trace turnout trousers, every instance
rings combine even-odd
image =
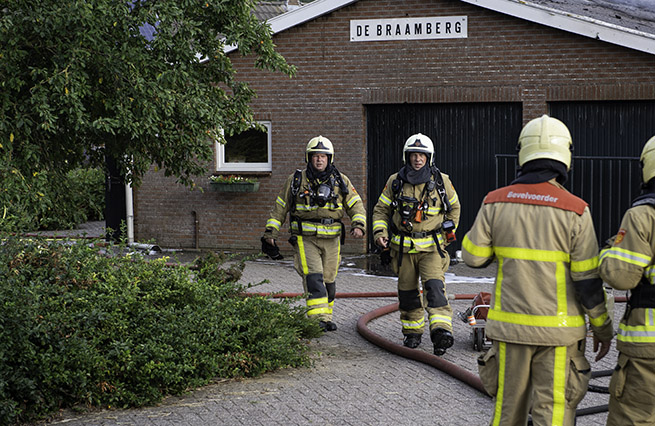
[[[400,318],[403,334],[423,334],[425,326],[425,311],[427,311],[429,328],[430,332],[436,328],[442,328],[452,332],[452,309],[447,298],[445,282],[445,272],[449,268],[450,260],[444,249],[444,258],[437,252],[412,252],[404,253],[400,268],[398,266],[398,258],[399,252],[392,250],[392,267],[398,278],[398,291]]]
[[[655,359],[636,358],[620,353],[616,368],[612,375],[609,388],[610,396],[607,426],[650,425],[655,425],[655,389],[653,385],[655,381]]]
[[[591,374],[591,368],[585,356],[585,341],[581,340],[569,346],[537,346],[508,343],[495,340],[491,349],[480,357],[478,364],[481,378],[486,390],[494,397],[494,410],[490,425],[514,426],[525,426],[530,412],[534,426],[569,426],[575,424],[575,412],[578,404],[585,395]]]
[[[298,235],[294,245],[295,250],[294,263],[295,269],[302,278],[304,291],[306,295],[307,313],[308,317],[315,318],[320,321],[332,321],[332,316],[336,287],[335,283],[341,258],[340,253],[340,238],[318,238],[314,236],[306,236]]]

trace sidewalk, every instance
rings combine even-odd
[[[361,316],[375,309],[398,302],[395,297],[378,298],[341,298],[336,300],[334,318],[339,327],[338,331],[327,333],[310,343],[316,355],[314,367],[282,370],[253,379],[221,381],[194,391],[185,396],[168,398],[157,407],[123,410],[105,410],[89,414],[64,416],[53,424],[81,425],[325,425],[488,425],[492,408],[492,399],[432,366],[395,355],[366,341],[356,332],[356,324]],[[302,284],[289,259],[281,262],[262,260],[248,262],[242,278],[243,283],[267,282],[252,288],[252,292],[302,292]],[[337,293],[392,292],[396,290],[395,278],[367,275],[346,261],[337,278]],[[448,294],[473,294],[491,290],[493,270],[474,270],[460,264],[453,267],[446,279]],[[470,326],[454,316],[455,344],[443,358],[477,375],[477,351],[473,350]],[[398,313],[394,312],[369,322],[369,330],[396,344],[402,344]],[[578,408],[607,404],[608,395],[589,392]],[[614,343],[612,350],[600,363],[592,363],[593,371],[613,369],[617,358]],[[606,413],[578,417],[578,425],[605,425]],[[463,311],[471,304],[471,300],[451,300],[454,312]],[[427,331],[418,350],[433,353]],[[596,386],[608,386],[609,376],[591,381]],[[592,358],[588,339],[588,358]],[[616,311],[624,310],[620,304]]]

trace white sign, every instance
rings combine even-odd
[[[413,18],[350,20],[350,42],[379,41],[408,40],[433,39],[467,38],[467,16],[450,16],[448,17],[431,17]]]

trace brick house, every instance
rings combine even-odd
[[[270,209],[285,179],[297,168],[304,168],[304,148],[309,139],[320,134],[331,139],[335,146],[335,163],[341,172],[349,176],[366,203],[369,214],[388,175],[400,168],[402,146],[407,136],[420,131],[435,141],[437,166],[451,176],[464,208],[457,239],[469,229],[485,193],[511,180],[515,172],[516,140],[522,126],[529,120],[546,113],[561,119],[570,127],[574,140],[574,163],[570,180],[571,190],[589,202],[601,241],[611,235],[639,185],[636,160],[646,139],[655,134],[655,29],[651,15],[597,7],[589,11],[575,1],[566,2],[577,10],[554,10],[550,0],[519,1],[511,0],[318,0],[269,20],[277,49],[298,70],[294,79],[252,68],[252,59],[229,53],[240,79],[248,81],[258,94],[253,106],[257,120],[266,125],[263,160],[231,159],[226,147],[218,146],[215,162],[207,166],[207,174],[235,174],[258,177],[260,184],[258,192],[232,193],[210,191],[209,180],[201,184],[205,191],[190,191],[152,170],[134,192],[134,232],[138,241],[153,240],[162,247],[257,251]],[[343,253],[367,253],[370,242],[347,239]],[[280,245],[284,252],[290,250],[283,232]]]

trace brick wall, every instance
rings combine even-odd
[[[366,161],[376,161],[366,157],[365,105],[387,103],[434,103],[518,101],[523,103],[524,122],[546,112],[548,101],[655,99],[655,56],[525,21],[454,0],[361,0],[354,4],[276,35],[274,39],[278,51],[299,70],[294,78],[252,69],[252,59],[231,55],[240,79],[250,82],[259,94],[253,105],[257,118],[272,121],[273,154],[273,172],[261,179],[260,192],[248,194],[211,193],[205,184],[205,192],[187,190],[155,171],[149,174],[135,194],[135,230],[138,241],[153,239],[164,247],[194,247],[194,211],[199,219],[199,247],[250,251],[259,249],[259,240],[271,207],[284,180],[297,168],[304,167],[304,148],[310,138],[322,133],[333,141],[336,150],[335,163],[342,172],[349,176],[362,196],[366,195]],[[349,20],[357,19],[448,16],[463,15],[468,16],[468,38],[456,39],[354,43],[349,41]],[[365,243],[349,238],[343,253],[365,252]],[[288,251],[287,234],[282,233],[280,246]],[[208,164],[208,176],[213,168]]]

